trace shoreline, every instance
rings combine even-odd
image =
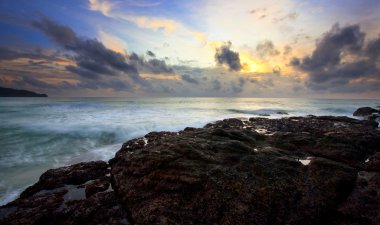
[[[371,191],[378,191],[380,187],[376,182],[380,177],[380,153],[377,148],[380,144],[380,131],[376,122],[367,120],[358,120],[346,117],[320,116],[307,117],[286,117],[279,119],[251,118],[244,120],[233,118],[210,123],[201,128],[187,128],[178,132],[151,132],[143,137],[130,140],[123,145],[114,158],[107,163],[102,161],[82,163],[49,170],[42,175],[37,183],[27,188],[18,199],[0,207],[0,221],[11,224],[18,224],[21,220],[26,224],[35,224],[44,221],[48,224],[62,224],[66,223],[79,224],[79,220],[88,223],[99,220],[110,224],[165,224],[169,223],[188,224],[190,218],[197,223],[216,223],[223,224],[227,221],[234,221],[239,224],[264,222],[271,225],[269,213],[273,214],[277,223],[301,222],[306,225],[316,221],[327,221],[331,212],[335,215],[332,219],[340,222],[351,219],[347,215],[363,208],[361,197],[371,198],[377,204],[379,199],[370,196]],[[79,213],[76,217],[70,218],[67,213],[80,212],[85,210],[93,212],[99,210],[90,204],[94,204],[107,212],[108,217],[104,218],[99,215]],[[305,196],[295,202],[288,202],[289,195]],[[308,208],[312,201],[323,214],[317,213],[312,208]],[[294,214],[294,210],[302,204],[304,213]],[[378,218],[371,218],[369,211],[364,219],[376,222]],[[324,191],[315,193],[311,187],[319,187]],[[213,216],[222,209],[224,216]],[[289,207],[291,216],[285,215]],[[225,205],[237,205],[228,209]],[[262,203],[255,205],[258,198]],[[202,211],[193,211],[199,207]],[[367,184],[363,189],[362,182]],[[245,198],[251,203],[247,205]],[[272,201],[277,203],[271,206]],[[268,198],[272,200],[266,203]]]

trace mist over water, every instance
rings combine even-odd
[[[188,126],[201,127],[210,122],[221,119],[233,117],[252,117],[270,113],[270,118],[277,118],[285,116],[325,115],[346,116],[351,116],[354,110],[362,106],[370,106],[374,107],[380,105],[380,100],[328,100],[306,99],[266,99],[244,98],[163,98],[149,99],[127,98],[0,98],[0,206],[16,198],[23,189],[36,182],[41,174],[48,169],[76,163],[81,161],[106,160],[111,159],[124,141],[141,136],[152,131],[178,131]],[[285,112],[290,115],[276,114],[278,112]]]

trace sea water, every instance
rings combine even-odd
[[[380,100],[343,100],[299,99],[215,98],[154,98],[150,99],[132,98],[47,98],[0,98],[0,206],[18,197],[21,191],[38,180],[39,176],[48,169],[68,165],[82,161],[101,160],[107,160],[113,157],[116,151],[120,149],[122,143],[130,139],[142,136],[151,131],[178,131],[187,127],[201,127],[210,122],[221,119],[235,117],[252,117],[269,114],[269,118],[276,118],[286,116],[323,115],[350,116],[358,107],[365,106],[375,107],[380,105]],[[285,111],[288,115],[278,114]]]

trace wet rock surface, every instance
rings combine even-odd
[[[229,119],[208,124],[203,128],[187,128],[179,132],[152,132],[143,137],[126,142],[109,163],[101,162],[84,163],[49,171],[42,175],[39,182],[27,189],[20,198],[0,208],[0,224],[188,224],[380,224],[380,131],[373,122],[352,119],[345,117],[320,117],[310,116],[275,119],[260,118],[242,119]]]
[[[376,109],[369,107],[360,107],[362,108],[358,108],[353,114],[355,116],[369,116],[374,113],[380,113],[380,111]]]
[[[81,163],[66,167],[49,170],[43,174],[38,182],[25,190],[20,196],[20,198],[4,206],[0,207],[0,224],[15,224],[19,225],[32,224],[68,224],[72,225],[89,224],[129,224],[127,218],[127,213],[123,208],[110,185],[110,181],[107,175],[110,171],[106,162],[100,161],[95,162]]]

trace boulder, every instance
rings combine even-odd
[[[127,217],[127,213],[122,206],[110,185],[109,177],[105,176],[109,171],[107,163],[102,161],[83,163],[46,171],[41,177],[39,181],[22,193],[20,197],[14,201],[0,207],[0,224],[15,225],[33,225],[48,224],[55,225],[64,224],[72,225],[95,224],[112,224],[116,225],[123,224],[129,224]]]
[[[380,113],[380,111],[370,107],[360,107],[362,108],[358,108],[353,114],[353,116],[360,116],[364,117],[365,116],[369,116],[373,114],[374,113]]]

